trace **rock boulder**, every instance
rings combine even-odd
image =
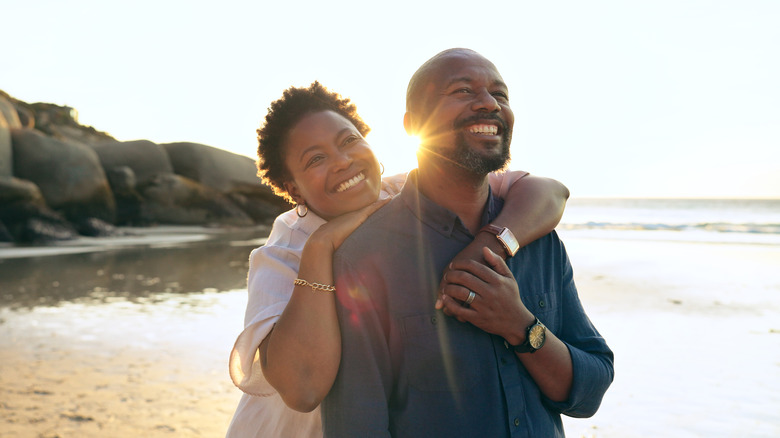
[[[126,166],[132,170],[138,183],[143,184],[161,174],[171,174],[174,170],[166,151],[162,146],[147,140],[137,140],[124,142],[108,142],[92,145],[92,149],[96,152],[104,169]]]
[[[155,178],[145,183],[139,183],[138,190],[145,202],[141,205],[141,218],[150,223],[159,223],[189,225],[213,225],[246,226],[253,225],[253,221],[248,215],[225,196],[213,189],[188,178],[173,174],[158,174]]]
[[[47,206],[40,190],[33,182],[16,178],[0,178],[0,224],[6,231],[5,236],[11,236],[10,240],[22,243],[44,243],[75,238],[78,234],[76,230],[64,217],[53,211]]]
[[[10,128],[4,116],[0,115],[0,177],[9,177],[13,176],[13,172],[12,140]]]
[[[25,129],[14,129],[12,135],[14,173],[16,177],[32,181],[37,185],[49,207],[64,214],[68,218],[84,218],[95,217],[111,223],[115,221],[115,202],[106,177],[97,154],[90,148],[81,144],[66,142],[49,137],[35,130]]]

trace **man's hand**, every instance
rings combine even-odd
[[[436,307],[443,309],[444,313],[454,317],[463,322],[468,322],[485,331],[502,337],[512,344],[517,345],[525,341],[525,328],[533,322],[534,317],[521,300],[516,280],[502,258],[485,246],[481,251],[487,265],[471,260],[456,260],[452,262],[442,281],[441,295]],[[464,304],[471,290],[476,294],[469,306]]]
[[[486,232],[478,232],[473,241],[454,257],[452,261],[444,270],[439,287],[439,299],[436,300],[435,309],[443,309],[443,304],[440,297],[444,294],[443,290],[449,283],[446,279],[448,274],[453,268],[453,266],[459,266],[468,261],[473,261],[487,265],[484,255],[484,248],[489,248],[495,253],[504,256],[506,255],[499,242],[494,235]],[[445,307],[444,309],[445,314],[451,315]]]

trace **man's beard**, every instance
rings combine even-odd
[[[505,168],[509,161],[510,157],[510,137],[506,129],[502,134],[501,149],[498,154],[492,155],[484,155],[479,153],[470,147],[463,133],[458,133],[455,142],[455,148],[451,149],[437,150],[438,154],[455,164],[478,175],[485,175],[491,172],[497,171]]]

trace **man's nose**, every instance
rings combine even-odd
[[[474,103],[472,108],[476,111],[496,112],[501,110],[501,107],[497,99],[487,90],[483,90],[476,94]]]

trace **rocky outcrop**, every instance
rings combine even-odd
[[[5,241],[31,243],[48,243],[54,241],[72,239],[78,235],[77,229],[63,217],[63,216],[49,208],[38,186],[32,182],[11,177],[0,177],[0,229],[6,230],[0,241]]]
[[[0,91],[0,241],[29,242],[39,243],[72,238],[79,235],[102,236],[120,234],[115,225],[146,226],[157,224],[179,224],[240,227],[267,223],[290,206],[260,182],[252,159],[206,145],[184,142],[159,145],[147,140],[119,141],[108,134],[78,123],[78,114],[73,108],[46,103],[29,104],[15,99]]]
[[[0,177],[10,177],[13,175],[12,162],[12,154],[11,133],[10,128],[6,120],[2,117],[0,117]],[[1,96],[0,101],[2,101]]]
[[[19,118],[18,112],[17,112],[13,102],[8,95],[0,91],[0,118],[4,119],[7,124],[9,128],[14,129],[23,128]]]
[[[145,183],[160,174],[170,174],[175,172],[165,149],[159,145],[147,140],[135,140],[137,141],[120,142],[116,141],[91,145],[92,149],[96,152],[103,167],[108,170],[118,167],[129,167],[133,172],[137,181],[141,183]]]
[[[162,144],[170,158],[175,173],[189,178],[223,193],[239,192],[243,189],[263,187],[257,175],[257,169],[252,159],[213,147],[196,143],[179,142]]]
[[[253,220],[240,208],[219,192],[183,176],[172,174],[163,174],[146,183],[139,185],[139,191],[145,200],[141,210],[142,217],[150,222],[192,225],[217,223],[225,225],[238,226],[248,226],[254,224]]]
[[[254,160],[247,157],[198,143],[179,142],[163,144],[176,174],[181,175],[213,189],[225,195],[245,211],[255,222],[261,222],[263,218],[274,217],[280,212],[289,208],[288,204],[270,191],[268,187],[261,183]]]
[[[31,181],[37,185],[48,205],[53,209],[61,212],[71,220],[82,218],[95,217],[111,223],[115,221],[115,201],[102,166],[96,153],[90,148],[81,144],[63,141],[47,136],[35,130],[25,129],[12,130],[14,173],[16,177]]]

